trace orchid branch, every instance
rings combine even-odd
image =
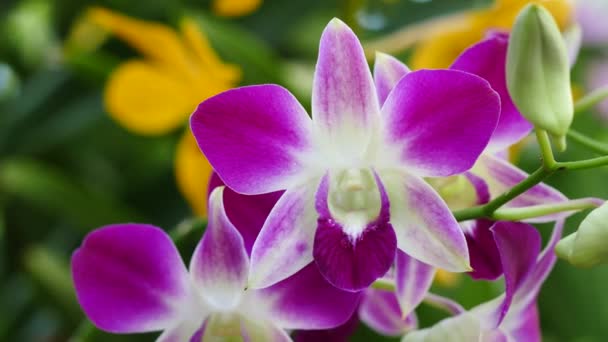
[[[574,113],[577,114],[587,110],[604,100],[608,98],[608,85],[603,87],[599,88],[586,95],[575,103],[574,109]]]
[[[576,143],[590,150],[591,151],[601,155],[608,155],[608,145],[597,141],[581,133],[571,129],[567,132],[567,137]]]

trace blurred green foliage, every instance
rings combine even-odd
[[[182,253],[187,259],[201,233],[205,222],[191,221],[192,213],[176,188],[173,173],[173,157],[179,133],[151,138],[132,135],[112,121],[105,113],[102,97],[105,78],[114,66],[136,53],[116,40],[108,41],[101,50],[84,53],[65,54],[62,45],[75,19],[90,5],[100,5],[136,17],[158,21],[173,25],[184,15],[194,16],[224,60],[241,65],[244,72],[243,84],[278,83],[292,89],[305,105],[310,103],[310,83],[296,69],[306,74],[314,65],[320,33],[330,18],[337,16],[346,20],[364,38],[374,37],[404,25],[439,14],[488,5],[491,1],[439,0],[427,1],[353,0],[266,1],[258,11],[246,17],[229,19],[214,17],[209,10],[209,1],[151,1],[3,0],[0,4],[0,63],[0,98],[0,297],[0,341],[64,341],[75,335],[74,341],[117,341],[150,340],[156,335],[112,336],[98,331],[84,319],[73,293],[69,271],[69,257],[86,233],[97,227],[115,222],[140,221],[175,230]],[[544,288],[539,301],[544,335],[550,341],[604,341],[608,334],[608,296],[604,294],[608,281],[608,267],[580,271],[560,261]],[[608,170],[604,169],[556,175],[549,181],[570,197],[595,196],[608,198]],[[494,297],[501,291],[501,285],[462,279],[456,287],[435,289],[458,300],[468,307]],[[589,112],[575,118],[575,128],[608,143],[608,128]],[[530,171],[538,165],[538,152],[533,144],[524,150],[521,164]],[[423,305],[419,314],[423,326],[444,317],[443,313]],[[577,159],[589,154],[572,143],[567,152],[558,156],[562,160]],[[365,341],[383,339],[361,325],[354,340]],[[567,233],[571,232],[585,214],[580,214],[569,220]],[[584,54],[580,66],[575,71],[575,80],[580,81],[585,62]]]

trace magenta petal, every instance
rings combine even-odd
[[[298,103],[294,96],[285,89],[276,85],[260,85],[233,89],[212,97],[201,103],[193,114],[190,122],[192,131],[200,148],[226,185],[240,193],[257,194],[286,189],[303,168],[301,157],[311,148],[311,139],[312,123],[303,107]]]
[[[538,342],[542,341],[541,336],[539,315],[536,303],[529,305],[513,319],[505,320],[501,329],[508,332],[513,341],[525,341]]]
[[[316,228],[317,214],[314,207],[314,196],[318,183],[318,179],[304,184],[296,188],[287,190],[280,198],[270,213],[252,248],[249,284],[251,288],[263,288],[274,284],[292,275],[310,263],[313,259],[312,252],[313,248],[314,234]]]
[[[331,217],[327,203],[328,199],[329,177],[325,176],[318,190],[316,204],[319,214],[318,225],[314,239],[313,256],[321,272],[330,283],[341,289],[349,291],[359,291],[366,288],[379,278],[385,275],[394,261],[397,243],[395,232],[389,222],[388,197],[378,177],[375,178],[380,190],[382,204],[378,218],[365,227],[360,236],[354,237],[346,233],[343,226]]]
[[[227,217],[223,202],[223,193],[224,187],[217,187],[212,193],[209,200],[209,213],[207,228],[191,259],[190,270],[194,281],[203,297],[217,309],[231,309],[237,306],[246,286],[248,271],[249,258],[245,249],[243,240],[238,231]]]
[[[340,290],[329,284],[321,274],[314,263],[310,264],[292,276],[270,287],[256,291],[256,295],[264,302],[270,303],[271,320],[276,324],[286,329],[327,329],[336,327],[346,322],[352,315],[358,305],[360,294]]]
[[[387,98],[390,92],[397,84],[403,76],[410,72],[408,67],[392,56],[382,53],[376,53],[376,57],[374,67],[374,78],[376,89],[380,103],[383,104]]]
[[[479,159],[472,171],[472,172],[486,181],[492,198],[494,198],[500,195],[528,177],[528,174],[501,158],[488,154],[484,154]],[[541,182],[517,197],[505,205],[505,207],[522,207],[563,202],[569,200],[557,190]],[[558,213],[560,214],[549,215],[532,219],[526,220],[528,222],[547,222],[568,216],[572,213]]]
[[[383,290],[371,289],[365,290],[358,312],[361,321],[380,334],[388,336],[399,336],[410,330],[416,329],[417,324],[416,316],[411,314],[404,318],[397,300],[395,293]]]
[[[471,168],[488,143],[497,124],[500,112],[500,98],[485,80],[472,74],[454,70],[422,70],[409,73],[402,78],[390,94],[382,109],[382,115],[387,143],[398,148],[403,166],[420,176],[447,176],[463,172]]]
[[[315,124],[334,146],[338,142],[342,142],[345,148],[353,148],[353,144],[362,150],[366,145],[371,133],[370,128],[377,119],[380,111],[373,81],[361,44],[352,30],[340,20],[334,18],[326,27],[321,37],[319,49],[319,54],[314,77],[312,97],[312,114]]]
[[[435,272],[435,268],[411,257],[398,249],[396,257],[395,267],[396,293],[401,310],[402,316],[406,316],[413,312],[416,307],[420,304],[431,287]]]
[[[500,307],[495,327],[500,324],[510,308],[513,297],[518,290],[522,283],[529,275],[535,266],[537,257],[540,253],[541,241],[540,235],[536,229],[528,224],[515,222],[497,222],[492,228],[496,245],[500,255],[505,281],[505,297]]]
[[[501,109],[500,116],[498,123],[490,141],[488,148],[494,151],[501,151],[520,140],[528,134],[533,127],[519,112],[512,101],[507,89],[506,78],[506,57],[509,38],[507,34],[501,33],[494,33],[490,37],[483,41],[472,46],[461,54],[451,67],[451,69],[465,71],[480,76],[489,82],[491,86],[500,96]]]
[[[495,223],[489,220],[480,219],[475,221],[468,227],[464,229],[470,256],[471,264],[473,270],[468,274],[474,279],[494,280],[503,274],[503,270],[499,253],[494,237],[494,235],[490,229]]]
[[[100,228],[90,233],[85,239],[81,247],[74,252],[71,263],[72,274],[78,300],[89,319],[101,330],[117,333],[146,332],[160,330],[171,327],[179,317],[179,310],[189,298],[188,274],[179,254],[169,236],[161,229],[153,226],[141,224],[117,224]]]
[[[382,171],[380,176],[387,189],[390,200],[391,212],[391,223],[397,235],[399,249],[411,256],[432,266],[455,272],[470,271],[469,256],[464,233],[446,204],[429,184],[421,178],[404,172],[392,171]]]
[[[335,328],[320,330],[301,330],[296,333],[295,342],[348,342],[351,336],[355,331],[359,324],[359,320],[357,314],[354,312],[350,319],[343,324]]]

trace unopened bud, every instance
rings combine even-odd
[[[578,231],[562,239],[556,246],[556,253],[559,257],[568,261],[572,264],[578,267],[589,267],[603,263],[608,263],[608,201],[598,208],[593,210],[582,222]]]
[[[572,122],[573,116],[573,101],[571,91],[569,58],[567,49],[556,22],[548,11],[539,5],[532,4],[525,7],[518,16],[514,25],[510,38],[507,60],[507,83],[510,96],[521,113],[538,128],[548,131],[554,139],[563,137],[567,132]]]

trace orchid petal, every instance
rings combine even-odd
[[[292,276],[270,287],[256,291],[256,296],[264,303],[270,303],[270,320],[275,324],[286,329],[325,329],[337,327],[347,321],[358,306],[360,294],[340,290],[329,284],[321,274],[314,263],[311,263],[303,269]]]
[[[403,338],[402,342],[442,342],[446,341],[461,342],[480,341],[481,332],[481,323],[470,311],[457,316],[448,318],[441,321],[430,328],[419,330],[409,333]]]
[[[500,255],[491,229],[494,224],[493,221],[481,219],[472,222],[470,226],[465,223],[463,225],[469,251],[470,255],[471,265],[474,270],[468,273],[474,279],[495,280],[503,274],[503,270]]]
[[[396,86],[400,79],[410,71],[408,67],[397,59],[389,55],[382,53],[376,53],[376,57],[374,67],[374,78],[376,89],[380,104],[384,104],[384,103],[392,89]]]
[[[223,193],[224,187],[219,187],[212,191],[209,201],[209,215],[207,228],[203,237],[196,249],[191,260],[190,269],[193,279],[203,297],[217,309],[230,309],[237,306],[245,289],[247,280],[249,259],[241,235],[227,217],[223,201]]]
[[[326,27],[321,37],[317,64],[314,77],[312,99],[312,112],[313,120],[320,133],[320,137],[327,139],[327,146],[334,146],[338,143],[338,150],[347,148],[361,154],[371,136],[370,128],[375,123],[380,112],[379,104],[371,74],[361,45],[355,34],[348,26],[338,19],[334,18]]]
[[[335,328],[319,330],[301,330],[296,333],[295,338],[295,342],[348,342],[350,337],[355,331],[359,325],[359,319],[356,311],[347,322]]]
[[[200,327],[200,322],[197,317],[196,321],[186,320],[180,323],[176,326],[165,330],[156,340],[156,342],[179,342],[191,340],[197,333]],[[200,339],[197,341],[201,341]]]
[[[383,183],[387,189],[391,207],[391,222],[397,235],[398,248],[413,257],[427,264],[453,272],[470,271],[468,251],[463,231],[447,206],[431,186],[419,177],[398,171],[384,171],[379,173]]]
[[[292,275],[310,263],[314,259],[312,254],[315,230],[318,216],[314,207],[314,198],[318,183],[318,179],[286,191],[280,198],[270,213],[255,242],[252,249],[249,282],[249,287],[256,288],[263,288],[274,284]]]
[[[515,222],[497,222],[492,229],[497,248],[499,252],[505,280],[505,296],[503,301],[495,315],[491,315],[495,323],[489,323],[490,318],[486,318],[486,323],[498,327],[507,313],[510,307],[514,296],[523,282],[536,265],[536,259],[540,252],[541,241],[540,235],[536,229],[528,224]]]
[[[380,190],[381,208],[378,217],[373,221],[366,224],[359,236],[353,236],[346,232],[343,225],[332,217],[328,206],[329,190],[329,176],[325,175],[321,183],[316,197],[316,207],[320,215],[314,240],[313,257],[321,272],[331,284],[341,289],[349,291],[359,291],[368,287],[377,279],[385,275],[394,261],[397,244],[395,233],[389,222],[388,198],[386,192],[379,179],[376,176],[376,182]]]
[[[304,166],[303,155],[311,149],[312,123],[303,107],[298,103],[294,96],[285,89],[276,85],[261,85],[233,89],[212,97],[201,103],[191,117],[191,128],[200,148],[227,186],[242,194],[257,194],[286,189],[299,177]]]
[[[431,287],[435,273],[435,268],[413,258],[401,251],[397,251],[395,266],[396,289],[396,293],[403,317],[409,315],[420,304]]]
[[[460,70],[480,76],[489,82],[491,86],[500,96],[501,111],[499,120],[488,147],[489,151],[501,151],[522,139],[524,137],[528,135],[533,127],[519,112],[512,101],[507,89],[506,78],[506,59],[509,35],[502,33],[494,33],[488,38],[476,44],[469,48],[461,54],[451,67],[454,70]]]
[[[265,322],[261,324],[253,319],[243,319],[241,324],[242,334],[242,340],[249,342],[291,342],[292,340],[288,333],[283,329],[270,322]]]
[[[386,143],[395,147],[401,164],[419,176],[448,176],[463,172],[472,167],[480,154],[485,148],[496,126],[500,112],[500,100],[498,95],[485,80],[472,74],[453,70],[420,70],[405,75],[390,94],[382,108],[382,114]]]
[[[358,311],[361,321],[380,334],[388,336],[398,336],[417,328],[417,320],[415,314],[403,315],[396,297],[395,293],[383,290],[371,289],[367,289],[364,294]]]
[[[500,330],[507,332],[509,339],[509,341],[541,341],[540,323],[538,310],[536,303],[531,303],[524,311],[519,313],[511,319],[505,320]]]
[[[488,154],[483,154],[473,168],[472,172],[486,181],[492,198],[494,198],[509,190],[517,184],[527,178],[528,174],[501,158]],[[522,207],[563,202],[569,200],[557,190],[541,182],[506,204],[505,207]],[[525,220],[528,222],[547,222],[562,218],[569,216],[572,212],[566,212]]]
[[[187,306],[190,297],[187,271],[176,248],[167,234],[159,228],[142,224],[117,224],[103,227],[92,232],[85,239],[81,247],[74,252],[71,265],[77,298],[85,313],[97,327],[108,332],[121,333],[146,332],[160,330],[171,327],[180,317],[180,306]]]

